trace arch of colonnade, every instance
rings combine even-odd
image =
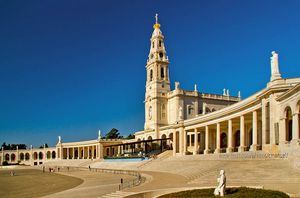
[[[45,148],[42,149],[36,149],[26,150],[22,149],[14,150],[1,150],[0,162],[1,164],[5,161],[12,164],[16,163],[25,164],[40,164],[46,161],[47,160],[52,160],[56,159],[56,149],[54,148],[50,148],[50,150]],[[50,156],[46,154],[51,153],[51,156]]]
[[[168,136],[171,137],[171,144],[173,147],[173,155],[190,153],[197,154],[220,153],[225,153],[251,151],[263,150],[264,146],[277,145],[288,145],[294,141],[299,145],[300,139],[300,95],[298,98],[287,101],[285,105],[275,107],[281,112],[279,114],[271,108],[270,100],[262,99],[261,104],[250,107],[248,111],[246,110],[241,111],[235,116],[231,114],[217,121],[217,119],[197,124],[186,126],[186,120],[178,124],[171,129],[160,131],[160,138]],[[274,129],[271,124],[272,120],[274,124]]]

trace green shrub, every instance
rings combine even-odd
[[[5,166],[9,165],[8,164],[8,162],[7,161],[3,161],[2,165]]]
[[[287,198],[290,197],[286,194],[282,192],[269,190],[257,189],[242,187],[240,188],[230,188],[226,189],[226,192],[225,197],[232,198]],[[204,198],[215,198],[214,193],[213,195],[214,189],[210,189],[194,190],[178,192],[179,193],[174,193],[161,196],[159,197],[162,198],[195,198],[199,197]]]

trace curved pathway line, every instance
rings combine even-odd
[[[132,180],[136,178],[134,176],[124,175],[110,173],[92,172],[94,171],[83,170],[79,171],[77,170],[75,171],[63,172],[59,172],[59,173],[64,175],[71,176],[83,179],[84,181],[82,184],[74,188],[64,191],[44,196],[44,198],[70,198],[97,197],[114,192],[118,190],[121,178],[122,178],[124,182]]]

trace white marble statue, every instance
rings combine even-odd
[[[217,178],[218,184],[217,188],[214,190],[214,194],[215,196],[219,196],[223,197],[225,193],[226,185],[226,179],[225,172],[226,171],[222,170],[220,172],[220,176],[221,177]]]
[[[279,67],[278,54],[274,51],[272,51],[272,57],[270,57],[271,67],[271,81],[281,78],[281,75],[279,71]]]
[[[194,84],[194,91],[197,92],[198,91],[197,88],[197,84]]]
[[[60,145],[61,141],[61,136],[58,136],[58,142]]]
[[[176,91],[178,89],[180,89],[180,83],[179,82],[175,82],[175,87]]]
[[[183,109],[180,105],[178,113],[178,120],[182,120],[183,118]]]
[[[98,133],[98,140],[102,139],[101,138],[101,130],[99,130]]]

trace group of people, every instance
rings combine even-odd
[[[10,176],[15,176],[15,172],[14,171],[10,171]]]

